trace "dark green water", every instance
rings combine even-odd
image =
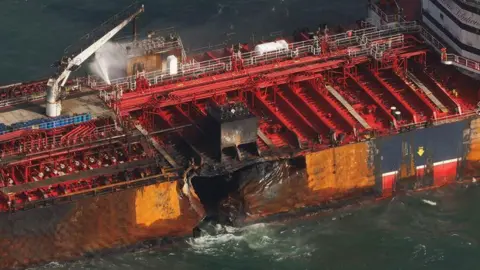
[[[480,220],[477,207],[480,203],[480,188],[476,186],[467,187],[458,185],[433,191],[400,196],[379,202],[346,207],[335,211],[302,218],[274,223],[261,223],[241,228],[227,228],[229,232],[213,236],[203,236],[197,239],[187,239],[172,247],[105,256],[63,264],[54,262],[36,269],[193,269],[343,269],[365,270],[386,269],[476,269],[479,262]]]
[[[265,269],[456,269],[478,269],[480,249],[480,219],[477,208],[480,203],[480,188],[456,186],[429,192],[403,196],[373,204],[347,207],[343,209],[306,218],[267,224],[261,223],[242,228],[229,228],[229,233],[186,240],[171,247],[111,255],[69,263],[53,263],[33,269]],[[365,1],[355,0],[232,0],[228,1],[196,0],[145,0],[146,14],[142,16],[139,26],[143,31],[172,26],[178,27],[187,47],[194,48],[224,41],[226,32],[235,32],[238,39],[248,39],[254,31],[257,36],[280,30],[288,32],[299,26],[314,26],[319,23],[350,24],[365,16]],[[0,84],[39,79],[51,74],[50,64],[61,56],[64,48],[130,2],[126,0],[3,0],[0,9]],[[432,201],[435,205],[424,202],[423,198]]]
[[[281,30],[288,34],[297,27],[310,26],[315,27],[320,23],[336,24],[353,22],[364,17],[366,13],[366,0],[217,0],[143,0],[146,10],[139,22],[138,29],[145,31],[174,27],[180,32],[186,47],[192,49],[222,42],[226,39],[226,33],[235,33],[235,38],[244,41],[249,39],[253,32],[257,37]],[[0,85],[19,81],[32,80],[49,76],[54,70],[49,69],[50,65],[61,58],[66,47],[130,4],[132,0],[2,0],[0,4]]]

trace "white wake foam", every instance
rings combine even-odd
[[[191,250],[198,254],[203,254],[215,256],[236,256],[236,254],[249,254],[244,250],[254,250],[256,254],[271,257],[275,260],[283,260],[289,258],[310,256],[314,248],[306,243],[308,238],[302,234],[298,234],[297,229],[283,230],[275,225],[263,223],[259,223],[240,228],[217,226],[216,230],[220,234],[212,235],[205,234],[197,238],[192,238],[186,241],[191,246]]]

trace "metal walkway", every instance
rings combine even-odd
[[[259,136],[261,140],[262,138],[262,140],[268,147],[272,149],[276,148],[272,141],[259,129],[257,132],[258,138]]]
[[[434,36],[426,29],[422,26],[421,34],[425,41],[433,47],[441,56],[441,62],[446,65],[453,65],[471,72],[478,74],[480,74],[480,62],[461,56],[454,54],[446,53],[445,49],[448,48],[443,44]]]
[[[441,62],[446,65],[453,65],[455,66],[476,74],[480,74],[480,62],[458,55],[445,52],[446,46],[438,39],[433,35],[423,26],[417,25],[419,31],[425,42],[432,46],[434,50],[441,54]],[[381,21],[380,25],[382,22],[388,25],[395,23],[405,24],[406,23],[405,19],[401,16],[392,15],[388,15],[380,8],[374,4],[370,4],[371,10],[375,12],[379,17]]]
[[[446,54],[442,59],[442,63],[448,65],[453,65],[471,72],[478,74],[480,74],[480,62],[475,61],[458,55],[452,54]]]
[[[135,125],[135,126],[148,140],[161,155],[166,159],[169,164],[175,168],[179,167],[178,166],[176,162],[174,160],[157,141],[155,141],[141,125]]]
[[[414,84],[425,93],[428,98],[443,112],[447,114],[448,110],[436,97],[417,77],[409,71],[407,71],[407,76],[413,83]]]
[[[347,48],[356,49],[367,52],[371,49],[370,47],[382,40],[384,44],[390,39],[395,38],[402,34],[417,32],[419,31],[419,25],[414,22],[403,22],[380,27],[371,27],[328,36],[328,44],[337,51],[347,50]],[[169,70],[165,70],[153,71],[145,73],[145,78],[149,81],[151,85],[156,85],[163,82],[173,82],[178,79],[188,78],[193,79],[209,74],[222,73],[233,71],[235,65],[231,56],[199,62],[194,61],[179,64],[178,74],[170,75]],[[263,55],[259,55],[254,51],[243,53],[239,56],[236,55],[237,61],[241,60],[243,69],[257,66],[263,62],[280,61],[295,58],[301,58],[310,55],[321,55],[321,50],[317,46],[318,41],[311,39],[305,41],[290,43],[288,49],[279,51],[274,51]],[[111,80],[111,84],[116,86],[120,89],[136,89],[136,76],[130,76],[128,77]],[[99,90],[111,87],[97,77],[94,88]]]
[[[326,89],[342,104],[357,121],[366,129],[371,129],[371,128],[368,124],[354,109],[332,86],[326,84]]]

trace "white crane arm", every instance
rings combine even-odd
[[[144,7],[142,4],[141,8],[131,15],[110,31],[79,54],[69,61],[68,65],[58,78],[57,78],[56,82],[58,85],[61,81],[61,86],[64,86],[67,81],[70,74],[74,68],[79,66],[97,51],[114,36],[119,32],[127,25],[137,16],[144,11]]]
[[[98,50],[137,16],[145,10],[143,4],[141,7],[118,25],[102,37],[80,53],[72,59],[69,59],[67,64],[65,68],[58,77],[50,79],[47,84],[46,111],[47,116],[51,117],[55,117],[61,115],[61,108],[60,93],[62,88],[66,83],[70,74]]]

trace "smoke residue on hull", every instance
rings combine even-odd
[[[228,176],[220,175],[222,176],[208,177],[194,177],[192,180],[192,184],[202,203],[206,212],[206,217],[204,222],[213,222],[232,225],[232,221],[228,212],[225,212],[225,207],[230,207],[231,203],[227,205],[223,202],[230,199],[228,198],[238,193],[239,185],[239,179],[233,177],[233,175]]]
[[[192,179],[192,184],[202,203],[207,213],[207,217],[202,222],[207,224],[216,223],[232,226],[239,226],[244,224],[249,216],[262,216],[269,213],[275,213],[288,211],[293,209],[276,202],[291,200],[292,192],[300,194],[304,192],[307,187],[304,175],[305,163],[294,159],[294,160],[260,163],[246,167],[228,176],[204,177],[196,177]],[[284,186],[289,186],[289,192],[285,193]],[[193,234],[198,234],[198,228],[196,228]],[[297,181],[304,178],[304,181]],[[296,186],[294,183],[300,183]]]

